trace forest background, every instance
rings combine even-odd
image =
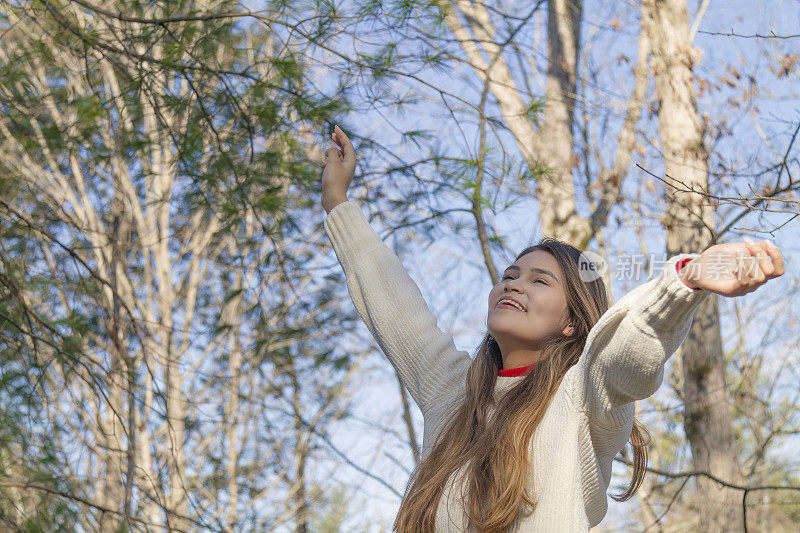
[[[0,6],[0,528],[17,531],[388,531],[420,451],[422,418],[352,306],[340,267],[324,232],[319,179],[334,123],[351,136],[360,161],[349,194],[408,268],[442,327],[471,354],[484,331],[488,290],[519,250],[549,235],[600,254],[609,264],[606,280],[615,300],[651,277],[668,254],[701,251],[716,242],[773,239],[786,259],[786,274],[752,296],[710,299],[699,309],[687,340],[668,363],[661,389],[636,408],[651,433],[649,473],[633,500],[609,503],[609,513],[595,531],[788,531],[800,521],[798,327],[798,176],[800,0],[678,0],[491,2],[391,1],[306,2],[3,0]],[[616,459],[609,494],[622,493],[631,479],[629,447]]]

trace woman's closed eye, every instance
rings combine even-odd
[[[512,277],[507,275],[500,279],[502,280],[511,279],[515,279]],[[544,284],[547,285],[547,284],[545,281],[541,279],[538,279],[533,283],[540,282]]]

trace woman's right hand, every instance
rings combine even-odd
[[[339,127],[335,126],[332,139],[339,147],[331,146],[325,153],[326,158],[325,165],[322,175],[322,196],[321,203],[327,214],[337,205],[347,200],[346,192],[354,176],[356,163],[355,151],[350,140]]]

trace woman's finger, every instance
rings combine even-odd
[[[759,267],[767,279],[771,278],[773,274],[775,269],[767,250],[766,242],[764,242],[763,245],[758,253]]]
[[[750,282],[755,283],[760,283],[766,272],[765,267],[771,269],[771,263],[768,267],[766,264],[769,260],[764,250],[765,243],[756,243],[745,236],[745,244],[752,257],[745,258],[746,263],[746,275]]]
[[[343,156],[344,159],[347,160],[355,161],[355,152],[353,146],[351,142],[345,133],[335,124],[335,132],[337,140],[339,141],[342,148]]]
[[[326,158],[326,163],[330,161],[331,157],[335,156],[339,158],[341,158],[340,152],[338,148],[334,147],[330,147],[326,150],[325,154]]]
[[[771,259],[773,266],[773,273],[767,277],[771,278],[769,279],[783,275],[785,271],[785,267],[783,257],[778,247],[773,244],[769,241],[767,241],[766,252]]]
[[[762,272],[764,277],[768,280],[772,275],[774,271],[774,266],[768,253],[767,248],[767,241],[763,241],[756,243],[746,238],[746,243],[758,262],[758,268],[760,272],[754,273],[760,278]]]
[[[737,259],[737,263],[735,271],[737,281],[738,281],[742,289],[745,290],[752,284],[754,275],[758,268],[756,259],[752,254],[755,252],[746,244],[747,252],[739,252]]]
[[[343,152],[343,146],[339,136],[335,132],[331,134],[331,136],[333,140],[339,147]]]

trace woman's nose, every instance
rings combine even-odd
[[[510,292],[510,291],[519,292],[517,293],[523,292],[517,286],[510,283],[505,286],[503,293]]]

